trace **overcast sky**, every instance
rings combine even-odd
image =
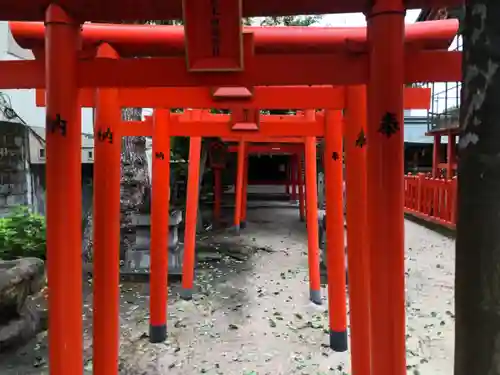
[[[333,14],[325,15],[321,21],[317,26],[366,26],[365,16],[361,13],[347,13],[343,14]],[[419,9],[412,10],[407,10],[405,22],[408,23],[414,23],[418,16],[421,10]]]

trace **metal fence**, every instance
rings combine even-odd
[[[443,83],[431,83],[426,85],[432,89],[431,107],[428,113],[428,131],[432,131],[444,129],[455,129],[459,127],[460,97],[462,82],[445,82]],[[462,38],[458,34],[449,50],[454,51],[462,51]]]

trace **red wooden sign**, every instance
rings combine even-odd
[[[244,69],[243,50],[243,34],[241,17],[242,11],[242,0],[183,0],[183,7],[185,34],[187,67],[190,72],[207,72],[240,71]]]
[[[215,141],[211,143],[209,150],[209,161],[211,168],[224,168],[226,165],[227,154],[228,150],[224,142],[219,141]]]

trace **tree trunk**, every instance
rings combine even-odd
[[[456,275],[455,292],[456,304],[455,375],[500,375],[500,107],[499,103],[500,97],[500,0],[470,0],[466,8],[462,31],[464,39],[463,70],[463,85],[461,99],[461,130],[459,147],[458,182],[458,214],[456,248]]]
[[[131,222],[131,218],[134,213],[140,211],[149,211],[149,207],[147,207],[147,198],[150,188],[149,176],[146,153],[146,137],[140,136],[135,137],[123,137],[121,162],[122,166],[121,175],[121,198],[120,202],[121,218],[121,259],[124,259],[126,251],[131,249],[135,242],[135,232],[134,227]],[[142,108],[125,108],[122,114],[123,120],[128,121],[133,120],[140,121],[142,118]]]
[[[150,188],[149,175],[146,154],[146,137],[122,137],[122,144],[121,167],[121,187],[120,200],[121,222],[120,251],[120,259],[124,261],[126,251],[131,249],[135,242],[135,228],[132,224],[131,218],[134,213],[140,211],[149,211],[148,203],[147,199]],[[86,263],[91,263],[93,259],[93,217],[91,208],[85,215],[84,221],[82,250],[83,258]],[[129,121],[133,120],[140,121],[142,117],[142,108],[125,108],[122,113],[122,117],[124,121]]]

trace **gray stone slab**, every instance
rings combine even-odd
[[[135,273],[149,273],[150,269],[151,262],[151,258],[149,249],[147,250],[130,250],[126,252],[126,256],[125,263],[123,270],[124,272]],[[169,274],[176,275],[182,274],[182,270],[183,248],[179,247],[177,251],[169,251],[168,256],[168,270]]]
[[[132,225],[139,227],[147,227],[151,225],[151,218],[149,214],[136,214],[132,215],[131,220]],[[169,226],[178,226],[182,221],[182,212],[178,210],[177,210],[170,212]]]

